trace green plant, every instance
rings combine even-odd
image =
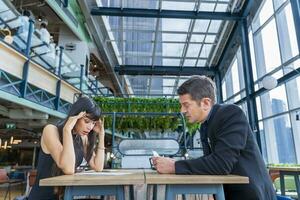
[[[119,112],[126,113],[130,112],[143,113],[147,113],[151,112],[158,113],[176,113],[180,112],[180,106],[179,101],[175,99],[157,98],[127,98],[95,97],[94,101],[95,100],[102,110],[102,112]],[[144,131],[153,131],[151,130],[161,131],[170,130],[175,131],[177,127],[181,125],[181,121],[178,116],[170,115],[157,116],[141,115],[124,115],[116,118],[116,127],[117,131],[139,130]],[[188,131],[192,135],[197,129],[199,125],[187,123]],[[105,127],[112,127],[112,115],[107,115],[109,116],[105,116]]]

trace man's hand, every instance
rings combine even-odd
[[[156,168],[158,173],[167,174],[174,174],[175,172],[175,160],[170,158],[160,157],[152,157],[153,163],[155,167]]]

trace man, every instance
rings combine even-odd
[[[246,117],[243,112],[238,106],[232,105],[223,105],[215,104],[215,88],[212,80],[204,76],[194,76],[182,84],[178,90],[179,99],[181,106],[181,112],[184,113],[190,123],[201,123],[200,133],[204,156],[196,159],[175,161],[174,159],[159,157],[153,157],[153,161],[156,168],[159,173],[194,174],[202,174],[221,175],[234,174],[249,177],[249,184],[242,184],[224,185],[225,196],[226,200],[276,200],[275,193],[270,178],[268,174],[263,160]]]

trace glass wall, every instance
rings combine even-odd
[[[249,28],[249,37],[253,76],[255,84],[255,90],[258,91],[262,86],[261,81],[267,75],[271,75],[278,80],[294,70],[298,72],[298,77],[291,80],[287,80],[273,89],[267,91],[256,97],[257,110],[261,140],[263,157],[266,163],[300,163],[300,146],[295,144],[300,144],[300,120],[297,116],[300,112],[300,59],[294,21],[290,1],[278,0],[265,0]],[[228,71],[222,81],[222,85],[223,99],[225,103],[234,103],[241,99],[245,96],[241,53],[239,49],[234,58]],[[245,101],[240,105],[246,113],[247,111]]]

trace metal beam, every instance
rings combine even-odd
[[[164,18],[187,19],[196,19],[219,20],[232,20],[234,21],[239,20],[243,17],[239,14],[227,12],[213,12],[199,11],[201,12],[193,11],[188,11],[170,10],[148,9],[126,8],[122,8],[102,7],[98,7],[96,8],[92,8],[91,13],[91,15],[117,16],[128,17],[133,17],[156,18]]]
[[[238,48],[239,42],[240,28],[239,28],[237,23],[236,23],[233,28],[226,43],[222,53],[218,62],[217,67],[220,72],[220,79],[222,80],[227,70],[230,65],[231,60],[232,62],[232,57],[235,55],[236,51]]]
[[[115,72],[119,72],[119,75],[171,75],[180,76],[201,75],[214,76],[215,74],[215,69],[212,67],[184,67],[164,66],[158,66],[146,65],[148,66],[142,65],[121,65],[115,67]]]
[[[258,121],[257,107],[255,98],[252,97],[252,95],[255,91],[254,86],[253,74],[252,69],[251,57],[249,41],[248,34],[248,28],[247,21],[246,19],[239,22],[242,24],[238,27],[241,27],[241,37],[242,41],[241,46],[242,59],[243,63],[243,70],[245,86],[246,96],[246,100],[248,112],[247,111],[249,122],[249,123],[252,129],[256,136],[256,140],[260,150],[262,151],[260,132]]]
[[[300,2],[297,0],[290,0],[291,8],[292,8],[293,16],[295,27],[296,34],[298,46],[299,53],[300,51]]]

